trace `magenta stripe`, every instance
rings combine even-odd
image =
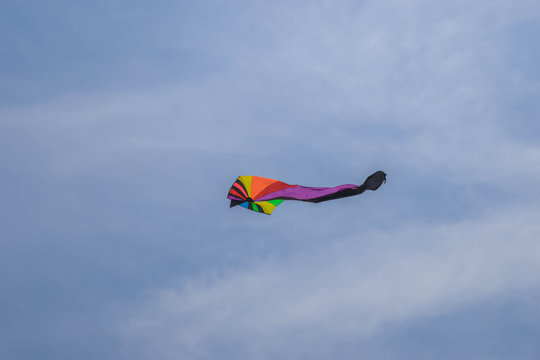
[[[331,194],[347,189],[354,189],[358,187],[358,185],[350,184],[347,184],[334,187],[306,187],[298,185],[294,187],[288,188],[271,193],[264,196],[255,200],[259,201],[263,201],[270,200],[278,198],[287,198],[301,200],[308,200],[313,199]]]
[[[232,200],[236,200],[240,201],[241,200],[246,200],[244,199],[243,199],[235,195],[229,194],[227,198]]]

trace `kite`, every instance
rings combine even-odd
[[[317,203],[361,194],[366,190],[377,190],[382,184],[386,182],[386,174],[382,171],[378,171],[368,177],[362,185],[349,184],[341,185],[334,187],[308,187],[297,185],[291,185],[277,180],[256,176],[239,176],[230,189],[227,198],[230,199],[230,208],[239,205],[250,210],[270,215],[276,207],[285,200],[293,200]]]

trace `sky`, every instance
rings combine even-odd
[[[30,2],[5,0],[0,3],[0,309],[0,358],[13,359],[215,360],[220,359],[531,360],[540,358],[540,68],[540,3],[532,0],[435,2],[422,0],[338,1],[167,1],[107,0]],[[237,207],[230,209],[226,195],[238,175],[256,175],[311,187],[359,183],[378,169],[387,172],[387,183],[373,193],[317,204],[285,201],[269,217]]]

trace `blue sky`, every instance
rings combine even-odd
[[[0,6],[0,256],[0,357],[10,359],[315,359],[364,358],[378,360],[426,359],[527,360],[540,358],[540,187],[540,50],[540,5],[534,1],[302,1],[298,2],[228,1],[124,1],[32,2],[3,1]],[[324,204],[284,203],[270,217],[227,206],[226,191],[238,175],[258,175],[313,187],[363,182],[376,169],[388,172],[388,182],[377,191]]]

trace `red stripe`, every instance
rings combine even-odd
[[[295,185],[290,185],[280,181],[276,181],[275,183],[270,185],[260,192],[255,199],[255,200],[274,192],[285,189],[287,188],[297,186]]]
[[[237,180],[231,189],[232,190],[234,186],[236,188],[242,193],[245,198],[249,197],[248,196],[244,189],[244,185],[239,181],[238,182]]]
[[[240,198],[240,199],[244,199],[247,197],[243,195],[238,192],[233,188],[230,189],[230,194],[231,194]]]

